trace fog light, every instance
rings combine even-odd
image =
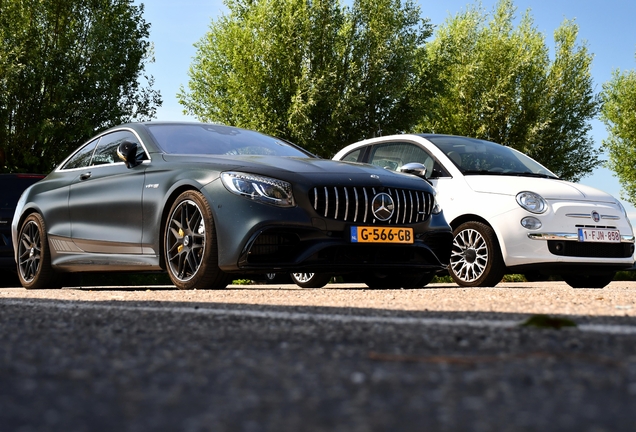
[[[541,228],[542,224],[541,224],[540,220],[535,217],[526,217],[521,220],[521,225],[527,229],[534,230]]]

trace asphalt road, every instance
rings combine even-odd
[[[583,431],[636,431],[636,284],[632,282],[614,282],[603,290],[574,290],[559,282],[502,284],[490,289],[464,289],[451,284],[435,284],[419,290],[370,290],[358,285],[329,285],[322,289],[301,289],[293,285],[232,286],[220,291],[178,291],[165,287],[115,288],[109,287],[32,291],[17,288],[0,288],[0,431]],[[538,327],[520,325],[530,319],[539,323]]]

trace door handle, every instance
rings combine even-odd
[[[86,180],[90,178],[92,174],[90,173],[92,172],[88,172],[86,173],[82,173],[79,178],[81,179],[79,180]]]

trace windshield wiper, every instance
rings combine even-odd
[[[465,170],[461,172],[465,175],[487,175],[510,176],[529,177],[542,178],[557,179],[559,178],[548,174],[535,173],[529,172],[506,172],[500,171],[478,170]]]
[[[520,176],[531,177],[544,178],[553,179],[557,179],[559,178],[548,174],[535,173],[527,172],[523,172],[521,173],[514,173],[514,175]]]
[[[500,171],[496,171],[482,170],[465,170],[461,172],[465,175],[508,175],[511,173],[504,173]]]

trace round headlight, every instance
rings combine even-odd
[[[517,194],[516,199],[517,203],[523,208],[529,212],[538,214],[543,213],[547,210],[547,204],[545,200],[539,195],[533,192],[525,191]]]

